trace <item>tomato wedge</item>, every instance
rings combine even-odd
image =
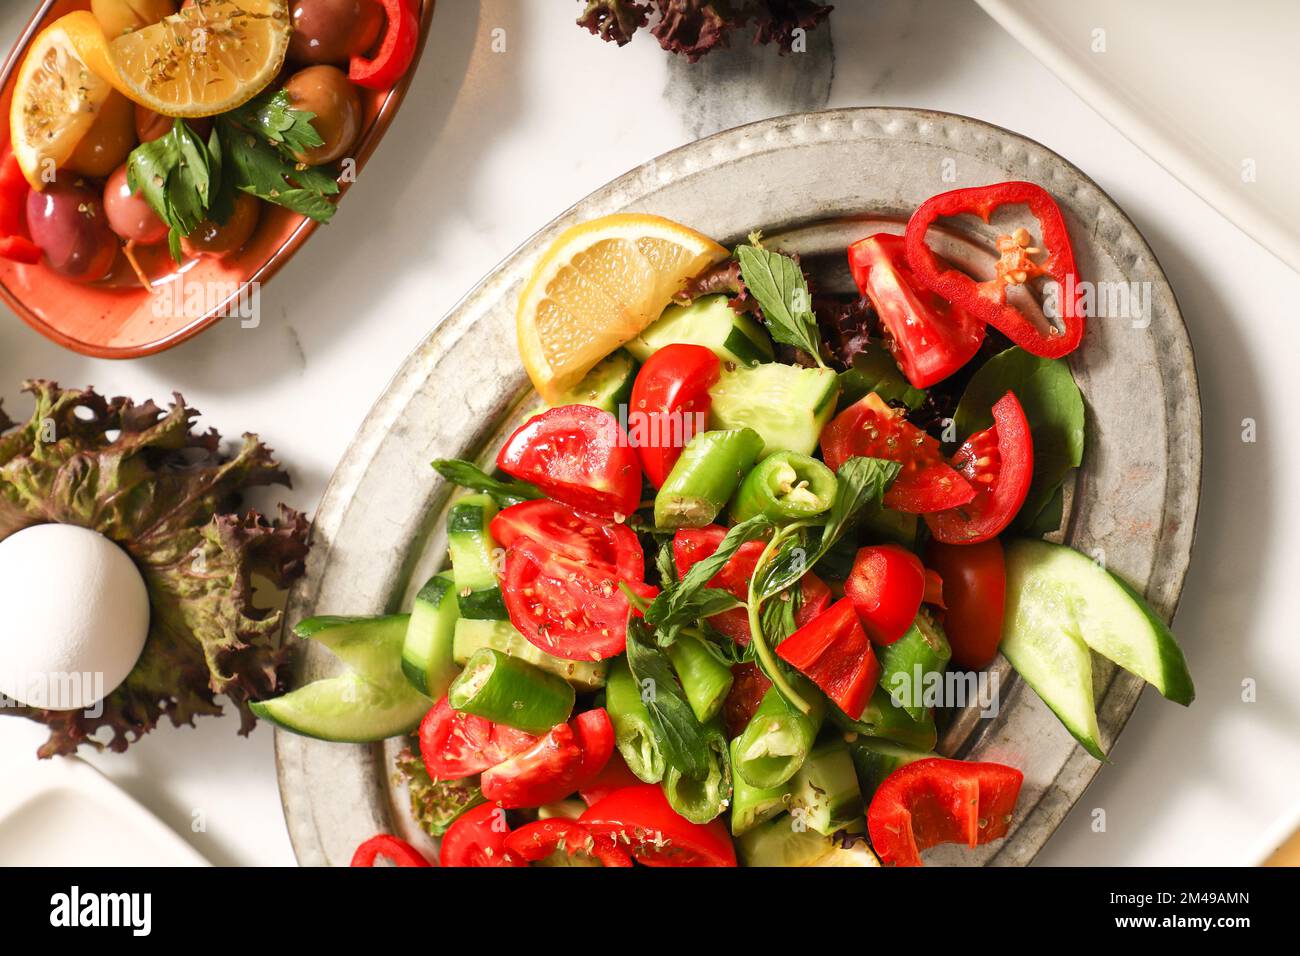
[[[672,809],[661,787],[656,784],[639,784],[611,793],[584,812],[578,820],[600,844],[625,847],[635,860],[649,866],[712,867],[733,867],[737,866],[734,846],[725,824],[716,819],[706,824],[695,824],[682,817]]]
[[[675,343],[661,348],[647,359],[638,373],[633,386],[629,411],[629,434],[634,440],[643,469],[653,485],[658,488],[663,484],[690,438],[707,429],[707,418],[711,403],[708,389],[719,380],[721,368],[720,361],[710,349],[695,344]]]
[[[582,765],[583,751],[572,728],[567,724],[558,724],[529,748],[482,773],[480,787],[484,797],[489,802],[508,809],[536,807],[561,800],[573,792]]]
[[[510,832],[506,820],[504,810],[490,803],[486,803],[467,811],[456,820],[442,837],[439,860],[440,865],[446,867],[520,867],[528,865],[522,858],[507,849],[505,844]]]
[[[606,710],[601,707],[582,712],[570,721],[578,745],[582,752],[582,758],[576,773],[569,793],[585,790],[598,778],[614,754],[615,742],[614,728]]]
[[[605,841],[597,841],[587,829],[576,821],[559,818],[550,818],[529,823],[511,832],[505,842],[505,850],[530,863],[541,860],[557,852],[563,852],[572,857],[585,857],[594,859],[606,867],[630,867],[634,864],[626,851]]]
[[[417,850],[404,840],[387,834],[379,834],[365,841],[357,848],[350,863],[350,867],[376,867],[376,860],[384,860],[396,867],[408,868],[429,867],[429,862]]]
[[[838,470],[845,460],[854,456],[874,457],[899,462],[903,468],[883,499],[886,506],[900,511],[922,514],[954,508],[975,498],[976,490],[967,480],[944,461],[937,440],[907,421],[903,410],[890,407],[874,391],[838,414],[822,433],[821,446],[826,464],[833,470]]]
[[[498,454],[497,466],[508,474],[533,484],[550,497],[592,514],[619,519],[633,513],[640,501],[641,473],[639,461],[613,414],[588,405],[568,405],[549,409],[531,418],[513,433]]]
[[[444,696],[430,710],[422,721],[418,731],[420,752],[430,777],[435,780],[456,780],[478,773],[504,761],[533,745],[537,739],[534,735],[472,715],[453,710]]]
[[[947,545],[932,540],[926,548],[926,562],[942,576],[943,601],[946,606],[944,627],[951,649],[952,667],[970,670],[980,670],[995,658],[1001,639],[1005,606],[1006,578],[1002,544],[996,537],[975,545]]]
[[[844,588],[866,632],[875,644],[888,645],[900,639],[910,628],[921,606],[926,588],[926,575],[920,559],[913,553],[897,545],[866,546],[859,550]]]
[[[715,524],[701,528],[678,530],[673,539],[674,562],[679,575],[684,575],[698,562],[713,555],[728,530]],[[747,600],[748,584],[766,543],[756,540],[744,543],[711,580],[708,586],[725,590],[740,600]],[[796,626],[801,626],[817,616],[830,602],[831,594],[829,586],[810,571],[800,579],[800,606],[795,615]],[[746,608],[735,608],[709,617],[707,622],[719,632],[741,646],[748,646],[751,637]]]
[[[992,407],[994,426],[969,437],[953,457],[953,464],[977,492],[973,498],[952,509],[923,516],[934,538],[946,544],[972,544],[988,540],[1005,530],[1024,503],[1033,478],[1033,443],[1028,421],[1018,400],[1012,392],[1008,392]]]
[[[941,758],[927,758],[903,766],[888,776],[876,791],[867,812],[868,831],[876,853],[883,863],[905,866],[922,866],[920,851],[944,843],[963,843],[972,847],[1006,836],[1024,776],[1018,769],[994,763],[966,762]]]
[[[854,243],[847,249],[850,271],[860,292],[870,299],[887,332],[886,343],[900,369],[915,388],[927,388],[957,372],[977,353],[985,337],[986,326],[983,321],[931,291],[914,275],[906,260],[905,243],[903,236],[880,233]]]
[[[860,718],[880,678],[881,668],[850,599],[845,597],[781,642],[776,649],[777,655],[812,680],[846,715],[855,720]]]
[[[556,501],[538,499],[517,504],[500,511],[491,521],[490,530],[493,540],[506,549],[520,538],[528,538],[568,558],[609,569],[619,578],[631,582],[644,580],[644,554],[636,535],[628,526],[594,515],[588,514]]]
[[[545,545],[526,538],[519,538],[506,550],[503,598],[511,622],[532,644],[554,656],[572,660],[601,660],[617,655],[625,649],[629,602],[611,569],[555,553]],[[654,597],[655,589],[636,580],[626,582],[642,597]]]
[[[599,774],[579,788],[581,798],[589,807],[614,791],[642,783],[627,765],[620,754],[614,752]]]

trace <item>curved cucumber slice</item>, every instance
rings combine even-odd
[[[820,434],[835,412],[839,388],[837,377],[832,370],[823,368],[807,369],[781,363],[769,363],[723,371],[719,380],[710,390],[711,400],[710,429],[729,429],[752,428],[764,439],[764,446],[759,456],[760,460],[773,452],[792,451],[810,455],[816,450]]]
[[[429,579],[416,596],[402,650],[402,670],[413,686],[434,701],[441,698],[459,671],[453,657],[454,630],[459,614],[455,583],[450,573],[442,572]]]
[[[636,361],[628,351],[620,349],[599,362],[580,382],[555,400],[549,407],[577,404],[590,405],[617,415],[619,406],[628,404],[638,365]]]
[[[392,615],[376,618],[319,617],[306,620],[294,628],[298,637],[316,639],[351,669],[350,673],[315,681],[279,697],[249,704],[254,713],[284,728],[308,736],[340,742],[371,742],[413,731],[429,707],[429,699],[410,686],[402,671],[401,655],[409,623],[409,615]]]
[[[659,318],[625,347],[642,363],[660,349],[671,344],[696,344],[711,349],[725,365],[748,366],[773,360],[773,346],[767,333],[752,317],[732,310],[724,294],[699,297],[687,306],[673,305],[666,308]]]
[[[750,867],[879,867],[880,863],[864,840],[857,841],[850,847],[843,847],[830,838],[810,829],[796,829],[795,820],[789,816],[783,815],[775,819],[758,825],[750,829],[737,839],[738,854],[743,865]]]
[[[1152,684],[1164,697],[1186,705],[1194,699],[1194,687],[1183,656],[1171,632],[1129,585],[1107,572],[1089,558],[1065,546],[1034,540],[1017,540],[1006,545],[1007,605],[1002,651],[1059,715],[1054,699],[1070,712],[1076,725],[1095,728],[1095,716],[1090,726],[1083,713],[1082,681],[1072,690],[1067,683],[1086,670],[1087,708],[1091,712],[1091,665],[1088,648]],[[1021,662],[1034,674],[1033,679],[1021,670]],[[1041,690],[1034,679],[1045,684]]]

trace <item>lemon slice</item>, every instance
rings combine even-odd
[[[213,115],[238,107],[260,92],[274,79],[284,62],[291,30],[286,0],[201,0],[160,21],[108,41],[93,14],[83,11],[68,15],[69,31],[84,61],[133,101],[166,116],[197,117]]]
[[[55,171],[66,163],[94,122],[113,89],[109,82],[97,75],[83,58],[67,29],[66,16],[53,23],[40,33],[30,46],[17,75],[10,112],[10,135],[13,152],[25,177],[33,188],[39,191],[54,178]]]
[[[558,237],[539,261],[522,292],[517,313],[518,345],[522,361],[536,389],[550,402],[577,383],[597,362],[637,335],[661,313],[688,278],[730,255],[724,247],[692,229],[664,218],[645,214],[616,214],[574,226]]]

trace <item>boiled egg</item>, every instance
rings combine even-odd
[[[142,652],[149,629],[150,609],[145,581],[131,558],[121,547],[95,531],[71,525],[45,524],[24,529],[0,541],[0,677],[0,694],[29,706],[54,710],[91,709],[125,680]]]

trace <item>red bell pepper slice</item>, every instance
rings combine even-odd
[[[430,863],[410,844],[396,837],[381,833],[369,839],[358,846],[350,863],[350,867],[375,867],[377,859],[383,859],[397,867],[429,867]]]
[[[777,655],[808,677],[849,717],[857,720],[864,710],[880,678],[881,668],[850,599],[844,598],[781,642],[776,649]]]
[[[510,831],[502,809],[487,802],[466,812],[457,819],[442,837],[439,862],[442,867],[521,867],[527,865],[526,861],[505,847]]]
[[[606,867],[632,867],[632,859],[623,849],[606,841],[597,841],[586,827],[575,821],[558,818],[549,818],[528,823],[510,833],[504,844],[506,850],[530,863],[543,859],[558,851],[562,851],[571,856],[592,856]]]
[[[42,250],[28,238],[25,223],[25,207],[30,187],[11,149],[5,148],[0,163],[0,257],[26,264],[35,264],[41,260]]]
[[[887,233],[880,233],[853,243],[848,250],[849,268],[859,291],[870,300],[887,332],[886,343],[898,366],[910,383],[917,388],[927,388],[957,372],[977,353],[985,337],[986,323],[960,307],[947,302],[920,282],[907,265],[904,237]]]
[[[675,813],[659,784],[639,784],[612,793],[589,808],[578,820],[598,842],[610,846],[624,846],[635,860],[649,866],[715,867],[733,867],[737,866],[735,851],[728,829],[721,821],[716,819],[706,824],[696,824]]]
[[[583,790],[599,777],[613,756],[615,747],[615,732],[606,710],[602,707],[586,711],[573,718],[571,725],[578,745],[583,754],[569,793]]]
[[[920,559],[913,553],[896,545],[888,544],[864,547],[858,551],[853,567],[844,585],[846,596],[850,599],[867,634],[875,644],[887,645],[899,640],[910,628],[922,604],[926,588],[926,575]]]
[[[915,275],[929,289],[1007,335],[1017,345],[1034,355],[1050,358],[1065,356],[1079,346],[1086,325],[1079,301],[1082,294],[1073,251],[1060,207],[1048,192],[1030,182],[1007,182],[985,186],[954,190],[931,197],[918,207],[908,222],[905,237],[907,261]],[[926,242],[927,229],[940,217],[974,214],[987,223],[999,207],[1023,203],[1038,221],[1042,248],[1031,245],[1031,237],[1023,228],[996,240],[1000,256],[993,279],[979,281],[943,263]],[[1059,283],[1062,327],[1045,330],[1006,299],[1009,286],[1020,286],[1041,275]],[[1041,261],[1032,258],[1042,253],[1047,257]]]
[[[384,90],[393,87],[409,68],[414,59],[419,35],[419,21],[414,8],[415,0],[381,0],[386,18],[385,30],[376,55],[372,58],[353,56],[350,62],[348,76],[352,83],[369,89]]]
[[[978,491],[972,500],[952,509],[923,516],[934,538],[942,543],[971,545],[991,539],[1008,527],[1025,501],[1033,476],[1033,440],[1028,421],[1018,400],[1012,392],[1007,392],[992,408],[994,425],[968,438],[952,458],[953,467]]]
[[[972,848],[1007,835],[1024,774],[1014,768],[990,762],[966,762],[941,758],[927,758],[903,766],[888,776],[876,791],[867,812],[868,833],[875,851],[883,863],[904,866],[922,866],[920,851],[944,843],[964,843]]]

